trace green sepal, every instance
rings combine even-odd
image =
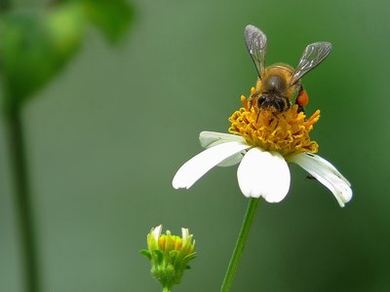
[[[140,252],[140,254],[145,256],[150,260],[152,259],[152,255],[151,254],[149,251],[150,250],[144,249],[143,248]]]
[[[177,250],[172,250],[170,251],[169,252],[169,257],[172,262],[174,262],[177,257],[178,257],[179,253]]]
[[[152,258],[158,263],[156,264],[161,264],[164,258],[164,257],[163,253],[159,250],[153,250],[152,253]]]
[[[193,253],[192,253],[188,255],[187,254],[184,258],[184,261],[188,262],[189,261],[195,258],[196,258],[196,252],[195,252]]]

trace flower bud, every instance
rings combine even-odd
[[[151,264],[151,274],[161,283],[164,288],[171,289],[172,286],[179,283],[185,270],[190,268],[188,264],[196,255],[195,250],[195,242],[192,234],[189,234],[189,230],[185,228],[182,228],[182,236],[172,235],[168,229],[165,234],[162,234],[162,225],[152,228],[150,232],[147,236],[147,244],[148,248],[140,252],[150,260]]]

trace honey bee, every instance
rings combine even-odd
[[[293,103],[298,105],[299,111],[304,111],[304,107],[308,104],[309,99],[307,93],[304,89],[302,84],[301,79],[305,74],[314,68],[324,60],[330,53],[332,46],[330,42],[318,42],[310,44],[306,47],[296,69],[286,64],[275,64],[265,67],[265,55],[267,43],[266,35],[258,28],[252,25],[247,25],[244,32],[246,45],[249,53],[256,67],[259,79],[256,84],[256,91],[251,95],[250,102],[251,105],[256,105],[260,108],[270,108],[277,112],[282,112],[288,110]]]

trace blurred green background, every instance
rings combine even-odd
[[[292,166],[292,185],[288,197],[280,204],[262,204],[259,208],[234,286],[232,291],[390,291],[390,193],[389,113],[390,29],[388,1],[259,1],[155,1],[132,1],[135,8],[135,18],[129,32],[118,46],[114,47],[101,40],[98,32],[89,30],[82,50],[49,85],[25,105],[23,113],[28,150],[44,290],[57,292],[160,291],[160,285],[149,276],[149,263],[138,252],[146,246],[145,237],[150,228],[160,223],[178,234],[182,226],[189,227],[197,239],[198,257],[176,291],[218,291],[248,202],[240,193],[236,179],[236,168],[217,168],[188,191],[176,191],[171,186],[171,179],[179,166],[199,151],[198,135],[201,130],[225,131],[228,126],[227,117],[240,106],[239,95],[248,93],[257,76],[244,46],[243,28],[249,23],[259,26],[268,36],[267,64],[282,61],[296,66],[305,46],[310,42],[325,40],[333,43],[333,52],[327,60],[303,79],[311,100],[306,112],[320,108],[322,116],[312,136],[320,143],[320,155],[332,162],[352,183],[355,198],[342,210],[330,193],[318,183],[305,178],[305,172]],[[4,124],[1,119],[0,127],[0,292],[22,292],[20,251],[15,219],[8,154]],[[15,1],[30,10],[45,1]]]

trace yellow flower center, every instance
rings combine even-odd
[[[168,234],[165,234],[161,235],[158,241],[159,248],[164,251],[168,252],[172,250],[177,250],[181,249],[182,244],[182,240],[181,237],[174,235]]]
[[[188,240],[184,240],[180,237],[176,235],[172,235],[168,230],[167,233],[168,234],[164,234],[159,237],[158,241],[158,245],[159,249],[165,252],[169,252],[173,250],[179,251],[183,251],[187,253],[192,253],[194,250],[194,245],[192,239]]]
[[[314,153],[318,152],[318,144],[314,141],[310,141],[309,132],[313,129],[313,125],[319,120],[320,114],[319,110],[315,111],[311,117],[307,118],[304,112],[298,112],[298,105],[292,105],[287,111],[279,112],[271,108],[259,108],[256,102],[252,104],[250,99],[247,100],[245,96],[241,96],[243,107],[233,113],[229,119],[231,123],[229,130],[230,133],[240,135],[244,138],[249,145],[257,146],[268,151],[276,151],[285,156],[295,153],[309,152]],[[251,97],[256,93],[255,88],[251,88]]]

